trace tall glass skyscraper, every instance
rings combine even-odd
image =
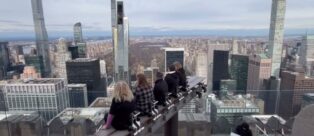
[[[124,14],[124,10],[123,1],[119,1],[113,0],[111,1],[112,27],[113,46],[114,50],[114,69],[115,73],[114,78],[115,81],[124,80],[128,82],[129,82],[129,62],[128,58],[129,52],[128,53],[129,37],[128,38],[129,34],[128,28],[129,29],[128,23],[128,19]]]
[[[80,42],[83,42],[82,27],[81,23],[79,22],[75,24],[73,28],[74,32],[74,43],[76,44]]]
[[[44,17],[43,13],[42,0],[31,0],[32,5],[33,17],[34,23],[34,27],[36,39],[37,54],[38,56],[42,56],[43,60],[44,68],[44,76],[50,76],[51,70],[51,66],[49,54],[49,48],[47,30],[46,32]]]
[[[284,21],[286,9],[286,0],[273,0],[272,3],[271,19],[269,37],[269,48],[268,55],[271,59],[272,57],[272,65],[271,76],[278,77],[279,77],[279,73],[280,69],[282,52],[283,41],[284,33]]]

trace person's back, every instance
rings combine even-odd
[[[185,91],[187,86],[187,80],[185,71],[182,66],[179,62],[175,62],[174,64],[175,66],[176,72],[179,78],[179,83],[177,84],[183,88],[182,90]]]
[[[131,113],[135,111],[136,107],[134,100],[134,96],[127,83],[123,81],[120,81],[115,84],[115,85],[113,93],[113,97],[112,102],[109,113],[105,118],[106,120],[106,124],[102,127],[105,129],[111,128],[109,127],[112,126],[113,126],[114,129],[121,130],[129,129],[132,124],[132,120]]]
[[[163,74],[159,72],[158,71],[156,75],[157,79],[155,82],[155,85],[153,91],[155,99],[156,100],[158,101],[157,105],[163,105],[165,106],[168,89],[168,85],[166,81],[163,78]]]
[[[124,130],[130,128],[128,127],[132,125],[131,117],[131,113],[135,111],[136,107],[135,102],[133,101],[130,102],[126,101],[117,102],[114,98],[112,101],[112,104],[109,113],[114,115],[114,117],[112,121],[112,125],[115,129],[120,130]]]
[[[150,115],[152,110],[153,102],[154,98],[152,88],[148,83],[144,74],[138,74],[137,77],[138,84],[135,90],[135,97],[137,110],[141,111],[142,113],[142,115]]]
[[[172,96],[177,97],[177,93],[178,89],[179,78],[176,72],[175,73],[175,69],[174,65],[170,65],[169,67],[169,71],[165,78],[165,80],[167,83],[168,87],[168,91],[172,93]]]

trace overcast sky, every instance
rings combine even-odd
[[[271,6],[271,0],[125,0],[125,13],[129,17],[130,27],[134,29],[142,29],[171,30],[194,30],[227,29],[269,29]],[[43,0],[44,13],[46,25],[48,31],[72,31],[72,25],[79,21],[83,24],[84,31],[110,31],[110,0]],[[33,25],[31,5],[31,0],[1,0],[0,9],[0,32],[8,32],[33,31]],[[314,0],[287,0],[287,4],[286,21],[285,26],[289,29],[314,29]]]

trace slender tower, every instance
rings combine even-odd
[[[272,2],[271,19],[269,35],[269,48],[268,55],[271,59],[272,57],[272,63],[271,68],[272,66],[271,75],[271,76],[276,77],[278,78],[279,76],[281,62],[282,50],[283,45],[284,29],[284,23],[286,8],[286,0],[273,0]]]
[[[128,28],[129,29],[128,23],[128,19],[124,14],[124,10],[123,1],[119,1],[113,0],[111,1],[112,27],[112,32],[114,55],[114,81],[116,81],[123,80],[128,82],[129,84],[129,62],[128,58],[129,52],[128,54],[129,36],[128,38],[129,34]]]
[[[79,22],[75,24],[73,28],[74,32],[74,42],[76,46],[77,44],[78,43],[82,43],[83,41],[82,28],[82,24]]]
[[[31,0],[32,6],[33,17],[36,40],[37,54],[38,56],[43,58],[44,70],[44,76],[50,76],[51,72],[51,66],[49,54],[49,50],[48,37],[45,25],[44,17],[43,13],[42,0]]]

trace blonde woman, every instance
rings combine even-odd
[[[122,81],[120,81],[116,83],[114,87],[112,103],[110,109],[109,113],[107,117],[106,124],[102,127],[105,129],[112,127],[117,130],[125,130],[129,128],[132,124],[131,119],[131,113],[135,111],[136,107],[133,94],[129,87],[129,86],[126,82]]]

